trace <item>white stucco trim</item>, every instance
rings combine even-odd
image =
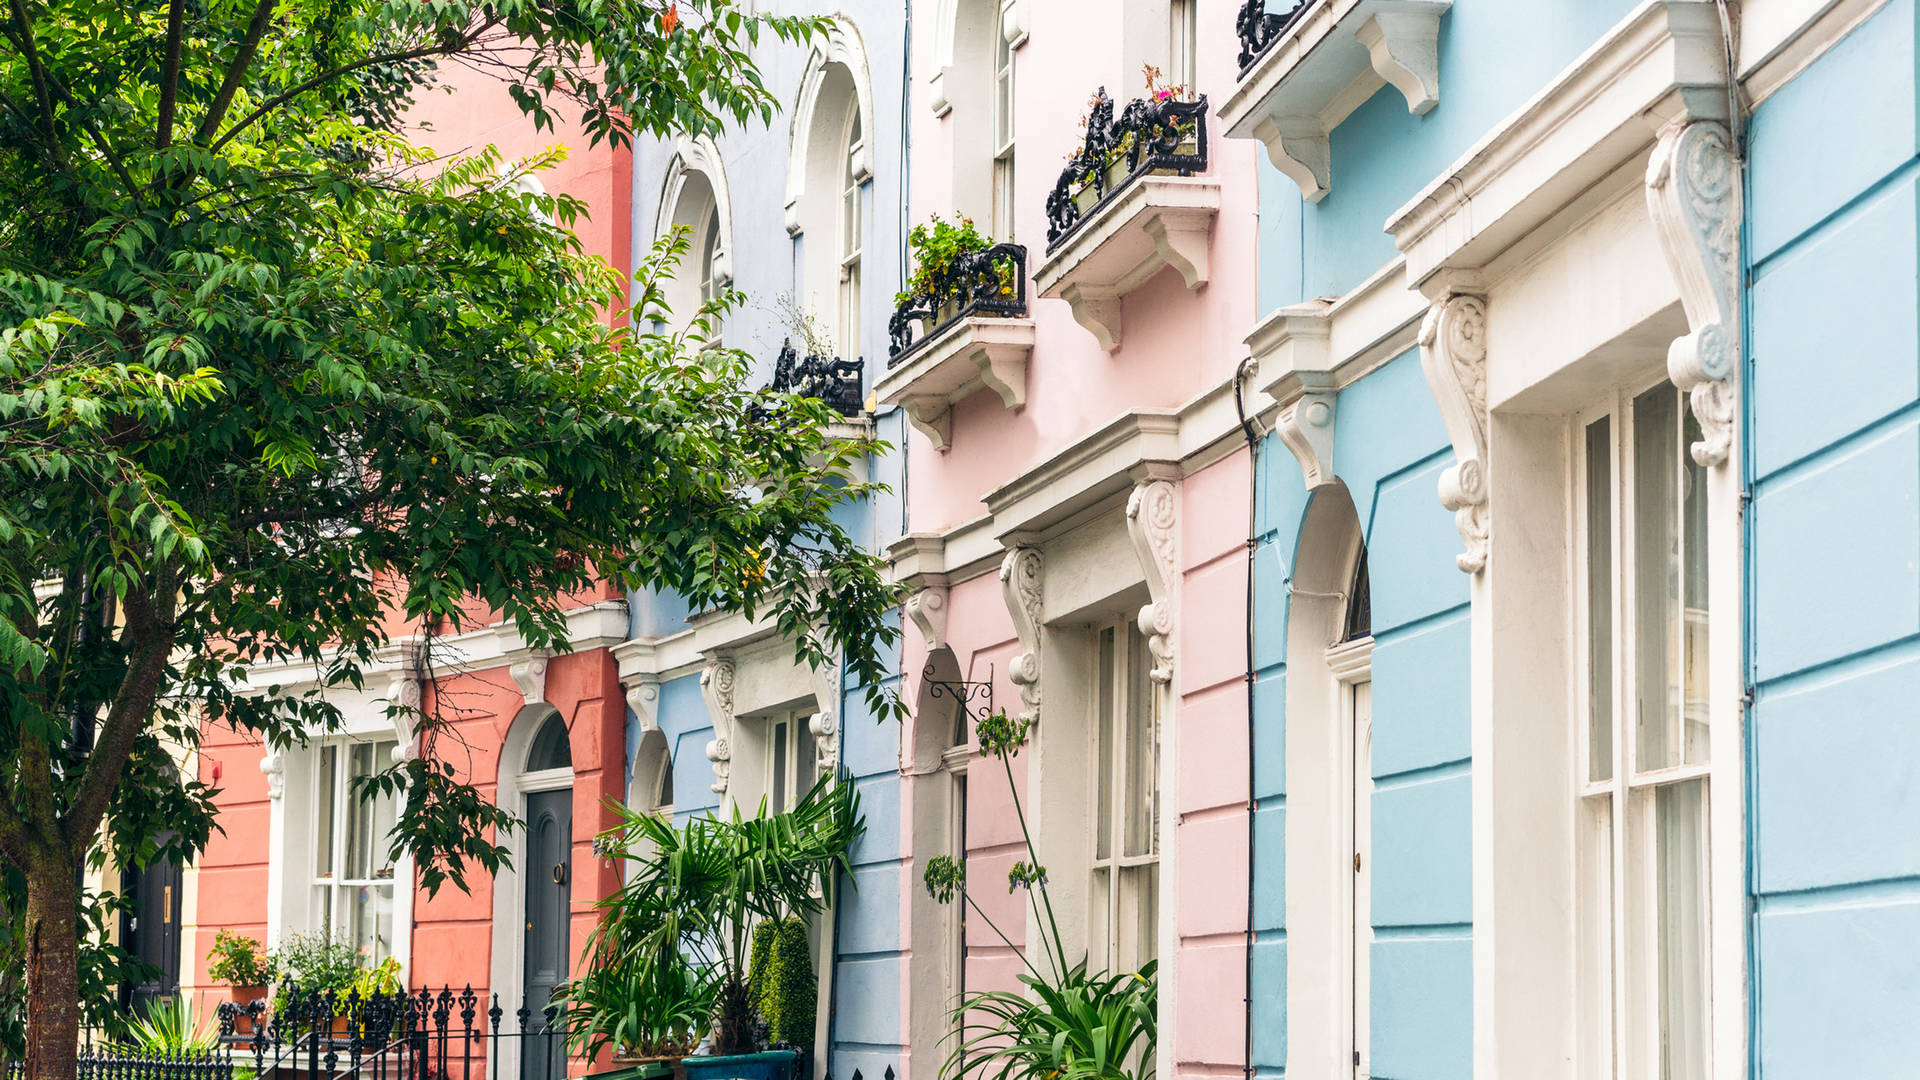
[[[847,18],[834,19],[825,38],[810,51],[799,84],[792,113],[785,199],[785,220],[790,236],[803,232],[799,206],[806,195],[806,176],[814,139],[823,138],[837,141],[843,136],[837,125],[828,125],[835,130],[818,130],[815,114],[820,101],[827,67],[835,63],[848,68],[863,129],[862,159],[855,168],[861,178],[872,176],[876,113],[872,96],[870,69],[864,44],[857,28]]]
[[[1738,71],[1750,105],[1759,105],[1887,4],[1887,0],[1743,0],[1738,6]]]
[[[516,828],[504,841],[512,857],[493,877],[491,898],[489,992],[498,996],[500,1006],[510,1018],[523,1003],[525,899],[521,873],[526,861],[526,830]],[[526,705],[515,716],[501,745],[494,803],[520,819],[525,819],[525,798],[528,793],[572,788],[574,776],[571,768],[527,771],[523,768],[533,739],[550,716],[560,715],[552,705],[542,702]],[[500,1039],[498,1076],[519,1076],[520,1039]]]

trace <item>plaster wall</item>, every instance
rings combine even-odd
[[[1920,318],[1916,318],[1916,11],[1912,0],[1894,0],[1755,109],[1750,130],[1748,331],[1750,675],[1754,694],[1749,718],[1752,1076],[1760,1080],[1832,1075],[1896,1075],[1920,1059],[1920,954],[1911,946],[1920,933],[1920,747],[1920,481]]]

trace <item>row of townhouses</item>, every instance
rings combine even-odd
[[[187,992],[210,991],[205,951],[223,927],[272,941],[324,929],[398,962],[409,986],[469,985],[514,1007],[565,979],[621,869],[593,848],[613,800],[680,818],[789,802],[825,769],[845,770],[867,815],[848,886],[813,931],[821,1003],[814,1075],[929,1080],[939,1072],[956,992],[1013,982],[1020,958],[920,885],[929,858],[963,855],[985,913],[1032,941],[1026,896],[993,887],[1024,852],[1005,774],[979,755],[971,720],[990,707],[1032,722],[1013,772],[1068,941],[1115,971],[1160,963],[1159,1077],[1704,1079],[1916,1076],[1920,1063],[1920,319],[1916,0],[839,0],[835,30],[806,48],[766,43],[758,59],[783,113],[718,137],[574,150],[542,183],[591,204],[583,242],[621,267],[677,226],[691,247],[669,294],[677,313],[728,287],[747,294],[720,337],[760,358],[763,379],[810,388],[893,448],[862,466],[890,489],[847,521],[906,587],[894,680],[911,717],[877,722],[839,671],[799,668],[774,627],[653,595],[579,597],[567,653],[530,652],[509,625],[395,650],[363,692],[337,688],[351,731],[282,753],[213,729],[189,768],[220,790],[222,834],[176,879],[134,943]],[[382,854],[395,808],[350,797],[352,780],[410,748],[386,717],[392,699],[458,708],[471,772],[518,816],[513,870],[430,898]],[[451,71],[427,143],[526,154],[546,143],[485,80]],[[913,228],[965,216],[984,242],[930,292],[898,298],[918,265]],[[254,681],[298,691],[312,672],[258,670]]]

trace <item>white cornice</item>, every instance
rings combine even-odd
[[[1801,72],[1851,32],[1886,6],[1887,0],[1744,0],[1739,9],[1739,73],[1750,107],[1758,105]]]
[[[1727,110],[1726,57],[1716,5],[1695,0],[1649,0],[1573,63],[1555,81],[1502,122],[1388,220],[1386,228],[1405,255],[1407,282],[1434,298],[1462,284],[1447,277],[1480,270],[1595,183],[1649,149],[1657,132],[1679,118],[1724,119]]]

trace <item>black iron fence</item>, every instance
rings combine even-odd
[[[151,1052],[122,1047],[82,1045],[77,1056],[76,1080],[234,1080],[236,1063],[228,1053],[213,1051]],[[5,1074],[8,1080],[18,1080],[25,1076],[25,1063],[21,1061],[6,1062]]]
[[[486,998],[469,987],[457,991],[447,988],[391,994],[311,993],[282,987],[273,998],[220,1006],[220,1040],[244,1080],[264,1080],[329,1077],[342,1080],[566,1080],[566,1021],[558,1008],[505,1010],[496,994]],[[101,1077],[97,1080],[227,1080],[231,1073],[215,1077],[165,1076]]]
[[[894,366],[919,343],[936,336],[947,326],[967,316],[1016,317],[1026,315],[1026,248],[1016,243],[998,243],[980,250],[959,253],[942,272],[931,274],[924,289],[901,302],[889,321],[889,367]],[[917,336],[913,330],[916,324],[921,328]]]
[[[854,417],[863,411],[864,359],[847,360],[811,355],[801,357],[789,339],[777,354],[774,374],[767,388],[772,391],[816,398],[845,417]]]
[[[1102,86],[1093,99],[1082,145],[1067,162],[1045,203],[1050,251],[1055,249],[1113,195],[1127,187],[1137,175],[1164,170],[1186,176],[1208,168],[1207,97],[1187,100],[1157,95],[1153,100],[1137,99],[1127,104],[1116,119],[1113,103]]]

